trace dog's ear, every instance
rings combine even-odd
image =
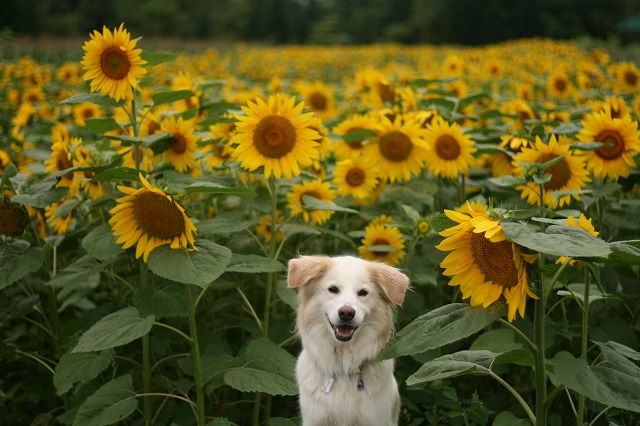
[[[320,276],[328,269],[331,263],[331,258],[324,256],[303,256],[299,258],[289,260],[288,265],[288,288],[294,288],[299,287],[305,284],[311,280]]]
[[[405,293],[409,285],[409,278],[397,269],[388,265],[381,263],[370,263],[370,274],[371,278],[383,291],[385,295],[393,304],[400,305],[403,303]]]

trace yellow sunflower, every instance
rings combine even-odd
[[[333,91],[329,86],[320,81],[317,81],[313,83],[298,83],[294,86],[298,91],[306,106],[310,110],[314,112],[322,119],[332,118],[335,114],[335,103]]]
[[[634,63],[630,62],[623,62],[615,66],[616,85],[619,90],[623,92],[636,93],[640,86],[640,72]]]
[[[272,214],[268,214],[259,220],[256,232],[264,237],[265,243],[270,243],[273,233],[271,228],[272,226]],[[276,214],[276,226],[284,222],[284,215],[282,211],[278,210]],[[276,236],[276,241],[279,242],[285,237],[282,231],[277,231]]]
[[[331,130],[333,133],[343,137],[351,132],[354,132],[360,130],[371,130],[375,127],[375,122],[370,116],[358,114],[354,114],[341,122]],[[334,154],[337,160],[343,160],[357,156],[361,156],[365,145],[370,141],[366,140],[355,140],[347,142],[343,139],[339,139],[334,146]]]
[[[505,153],[501,153],[494,155],[491,159],[491,172],[493,177],[497,177],[507,175],[511,175],[513,171],[512,157]],[[514,135],[505,135],[500,137],[501,141],[499,146],[509,150],[514,153],[518,153],[525,147],[529,146],[530,142],[528,139]]]
[[[295,97],[286,99],[279,94],[270,97],[267,102],[259,98],[254,102],[250,101],[242,109],[246,115],[238,115],[237,130],[230,142],[237,145],[232,155],[235,161],[240,161],[243,168],[253,171],[260,167],[264,167],[264,174],[266,178],[273,176],[278,179],[283,176],[288,179],[300,175],[300,165],[309,166],[318,157],[317,140],[320,136],[317,131],[310,128],[313,113],[301,113],[305,103],[295,104]]]
[[[456,123],[449,124],[445,119],[438,119],[428,127],[424,138],[431,149],[426,152],[424,157],[426,165],[426,169],[432,174],[439,177],[455,179],[459,174],[466,174],[473,159],[473,153],[478,150],[474,147],[474,142],[469,136],[464,134],[460,126]]]
[[[195,161],[196,142],[199,138],[194,134],[195,128],[195,122],[188,120],[183,120],[183,117],[170,116],[161,121],[160,131],[169,133],[171,137],[168,149],[165,152],[165,157],[173,166],[177,171],[183,173],[193,168]]]
[[[573,91],[573,85],[570,80],[568,74],[564,71],[560,70],[553,73],[548,77],[547,82],[547,93],[551,96],[557,98],[563,99],[568,98]]]
[[[422,137],[424,132],[414,120],[404,120],[399,116],[392,121],[384,117],[375,128],[377,135],[372,142],[365,147],[364,155],[372,159],[377,166],[380,173],[380,178],[391,182],[400,181],[409,181],[412,174],[417,175],[421,173],[424,159],[428,153],[429,147]]]
[[[450,277],[449,286],[460,286],[463,299],[471,298],[470,302],[472,306],[482,306],[486,309],[504,295],[508,306],[508,321],[514,321],[517,312],[524,318],[527,296],[538,299],[536,295],[529,289],[527,275],[527,265],[535,261],[536,255],[526,254],[519,245],[507,239],[498,220],[493,219],[484,213],[475,212],[469,207],[465,213],[445,209],[445,215],[458,224],[439,233],[446,238],[435,247],[442,251],[450,251],[440,265],[444,270],[443,275]]]
[[[577,221],[573,216],[569,216],[564,224],[568,226],[578,227],[584,230],[590,234],[594,236],[598,236],[599,232],[595,230],[594,226],[592,224],[592,219],[588,219],[581,213]],[[584,263],[583,261],[575,259],[570,260],[570,265],[573,266],[582,267]],[[557,259],[556,264],[562,264],[566,261],[567,257],[565,256],[561,256]]]
[[[363,200],[368,198],[372,193],[376,187],[378,182],[378,171],[370,159],[363,157],[343,160],[337,162],[335,166],[333,183],[337,190],[339,195],[344,196],[350,196],[357,200]]]
[[[140,58],[141,49],[136,49],[137,39],[131,40],[129,32],[124,28],[124,23],[118,28],[114,28],[113,33],[104,25],[102,34],[96,30],[90,35],[91,40],[84,43],[83,48],[85,52],[81,63],[85,72],[83,76],[83,80],[90,80],[90,86],[91,92],[99,92],[113,98],[117,101],[124,99],[130,99],[132,95],[132,89],[137,88],[139,78],[143,76],[147,71],[141,66],[147,62]]]
[[[188,248],[189,244],[194,250],[196,228],[185,212],[184,208],[171,196],[154,187],[140,174],[139,177],[144,187],[137,189],[118,185],[118,189],[126,195],[116,200],[118,204],[108,212],[113,216],[109,221],[114,236],[118,237],[116,244],[122,244],[123,249],[127,249],[137,243],[136,252],[136,259],[143,255],[143,261],[147,262],[149,254],[154,248],[166,244],[170,244],[172,249]]]
[[[309,211],[304,209],[304,203],[303,196],[308,195],[318,199],[329,204],[336,204],[333,200],[335,197],[335,190],[331,188],[329,182],[323,182],[320,180],[308,181],[292,186],[291,191],[287,194],[288,206],[292,217],[302,214],[304,222],[308,223],[321,225],[325,222],[333,215],[334,211],[328,210],[313,210]]]
[[[405,245],[405,240],[402,236],[398,228],[381,223],[367,226],[365,229],[365,235],[361,242],[362,245],[358,247],[358,251],[361,257],[367,260],[384,262],[391,266],[397,266],[407,253],[404,251]]]
[[[584,156],[575,154],[570,150],[570,144],[568,140],[561,143],[557,141],[555,135],[551,135],[548,146],[536,135],[535,147],[525,148],[513,158],[514,176],[524,176],[528,167],[526,163],[533,164],[542,164],[562,156],[558,162],[545,169],[544,174],[551,174],[551,180],[543,184],[544,188],[544,205],[553,209],[570,203],[572,197],[577,201],[581,200],[579,194],[568,194],[557,197],[554,193],[564,191],[578,191],[583,189],[590,180],[586,169]],[[521,197],[531,205],[540,205],[539,185],[534,182],[529,182],[525,185],[521,185],[515,188],[521,191]]]
[[[71,151],[71,146],[79,144],[80,138],[69,138],[69,133],[57,132],[55,126],[52,135],[52,151],[50,157],[45,162],[45,172],[60,172],[75,166]],[[79,186],[79,182],[74,180],[74,173],[71,172],[61,175],[57,187],[69,187],[69,195],[74,195],[78,192]]]
[[[629,169],[635,167],[634,155],[640,152],[640,133],[638,129],[638,123],[633,121],[628,114],[622,118],[613,118],[604,110],[603,112],[590,114],[582,121],[583,128],[577,135],[578,140],[584,142],[596,141],[607,144],[597,149],[585,152],[587,167],[597,179],[603,179],[607,177],[611,179],[616,179],[629,176]]]
[[[58,234],[63,234],[67,232],[72,226],[74,222],[73,217],[71,213],[64,215],[57,213],[57,209],[62,205],[65,200],[64,199],[45,207],[45,215],[46,221],[53,230]]]
[[[89,118],[101,117],[104,116],[104,112],[102,108],[98,105],[91,103],[80,103],[73,108],[74,123],[79,126],[85,126],[85,120]]]
[[[5,150],[0,149],[0,175],[4,170],[4,168],[8,165],[12,163],[11,157],[9,155]]]

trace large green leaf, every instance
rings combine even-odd
[[[76,95],[72,96],[61,101],[61,104],[71,104],[90,103],[98,105],[109,108],[115,107],[120,105],[124,103],[124,101],[117,102],[113,99],[107,96],[105,96],[99,93],[83,93]]]
[[[175,91],[171,91],[157,92],[152,95],[152,99],[154,103],[154,106],[156,106],[190,98],[196,95],[192,90],[177,90]]]
[[[463,303],[453,303],[435,309],[417,318],[399,332],[387,345],[379,355],[377,359],[389,359],[404,355],[416,354],[440,347],[467,337],[479,331],[505,314],[504,306],[495,304],[487,309],[480,307],[473,307]]]
[[[68,193],[68,188],[64,187],[58,188],[47,188],[42,190],[44,191],[31,194],[21,194],[12,196],[10,200],[15,203],[29,205],[38,208],[44,208],[62,199]]]
[[[174,54],[159,52],[152,52],[145,50],[143,50],[140,55],[143,60],[146,61],[145,67],[153,66],[174,60],[178,55]]]
[[[225,383],[235,389],[244,392],[262,392],[271,395],[296,395],[298,391],[295,375],[295,357],[285,350],[267,338],[260,338],[252,341],[244,348],[239,357],[242,365],[227,372],[224,376]]]
[[[271,272],[280,272],[285,270],[285,266],[280,262],[272,259],[257,255],[246,255],[234,254],[226,270],[230,272],[258,273]]]
[[[139,312],[135,307],[127,307],[104,317],[97,322],[86,331],[80,338],[77,344],[71,352],[84,352],[97,351],[121,346],[137,339],[149,333],[155,320],[154,314],[143,318]]]
[[[612,251],[608,259],[604,259],[603,261],[616,264],[629,265],[640,265],[640,240],[633,240],[631,241],[619,241],[610,243],[610,247]]]
[[[110,365],[113,359],[114,352],[111,348],[97,353],[93,352],[87,353],[67,353],[62,356],[55,369],[53,380],[54,385],[59,396],[69,391],[75,383],[84,383],[95,378]]]
[[[92,229],[82,240],[81,245],[90,255],[97,259],[104,261],[111,260],[123,251],[120,245],[116,244],[117,237],[114,236],[111,227],[107,224],[102,224]]]
[[[55,278],[48,283],[55,287],[61,288],[66,294],[72,290],[80,288],[94,288],[100,283],[100,272],[105,268],[106,264],[98,262],[96,259],[89,255],[85,255],[77,260],[73,263],[58,272]]]
[[[185,191],[186,195],[200,194],[223,195],[230,195],[242,198],[252,198],[256,196],[256,194],[254,190],[250,188],[239,186],[241,187],[228,187],[212,182],[198,182],[185,187]]]
[[[609,244],[603,240],[590,234],[584,230],[578,227],[559,225],[552,225],[547,228],[545,233],[536,232],[526,225],[514,222],[502,222],[501,225],[507,237],[511,240],[522,246],[538,252],[544,253],[556,256],[568,256],[576,258],[603,257],[607,257],[611,252]]]
[[[304,194],[302,198],[304,209],[312,211],[315,210],[336,211],[350,213],[359,213],[358,211],[353,209],[340,206],[335,204],[331,204],[309,195]]]
[[[17,240],[0,244],[0,290],[14,283],[29,274],[36,271],[42,266],[45,256],[44,250],[39,247],[31,247],[27,241],[23,240]]]
[[[509,411],[503,411],[496,416],[494,420],[493,426],[530,426],[531,422],[527,419],[521,419],[517,417]]]
[[[116,378],[100,387],[97,391],[86,399],[78,409],[73,426],[101,426],[113,424],[123,420],[133,413],[138,408],[138,402],[136,394],[134,390],[132,376],[127,374]]]
[[[147,288],[139,290],[134,296],[134,304],[143,316],[154,315],[156,319],[171,317],[187,317],[187,305],[184,285],[169,282],[160,288],[151,289]]]
[[[111,181],[127,181],[138,182],[140,172],[143,176],[147,173],[145,171],[132,168],[124,167],[117,167],[105,171],[99,174],[92,179],[92,181],[98,181],[102,182]]]
[[[196,224],[199,234],[210,235],[223,234],[241,231],[255,225],[256,220],[246,219],[244,212],[225,212],[218,215],[215,218],[201,221]]]
[[[427,362],[415,373],[407,379],[407,385],[411,385],[454,377],[471,373],[487,373],[491,365],[497,354],[489,351],[482,350],[478,351],[463,351],[443,356]]]
[[[598,343],[602,352],[604,361],[595,366],[590,366],[585,360],[569,357],[562,359],[554,359],[554,375],[558,382],[596,402],[626,410],[640,412],[640,368],[627,357],[631,353],[636,360],[638,357],[638,353],[626,347],[621,352],[619,343],[615,345]]]
[[[107,132],[121,129],[120,125],[112,118],[98,117],[88,118],[84,120],[85,125],[89,130],[95,134],[101,134]]]
[[[168,244],[157,247],[151,252],[147,263],[151,271],[158,275],[171,280],[187,284],[195,284],[204,289],[224,272],[231,259],[232,253],[229,249],[208,240],[198,239],[195,244],[197,251],[182,249],[172,249]]]

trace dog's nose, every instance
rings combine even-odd
[[[355,314],[355,309],[349,306],[344,306],[339,309],[338,314],[340,320],[345,321],[350,321],[354,318]]]

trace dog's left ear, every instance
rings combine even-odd
[[[393,303],[397,305],[401,305],[404,299],[405,293],[409,285],[409,278],[397,269],[388,265],[380,263],[370,263],[370,274],[371,278],[383,291],[386,297]]]
[[[323,256],[303,256],[296,259],[289,260],[288,265],[288,288],[294,288],[299,287],[320,276],[329,268],[331,261],[329,257]]]

